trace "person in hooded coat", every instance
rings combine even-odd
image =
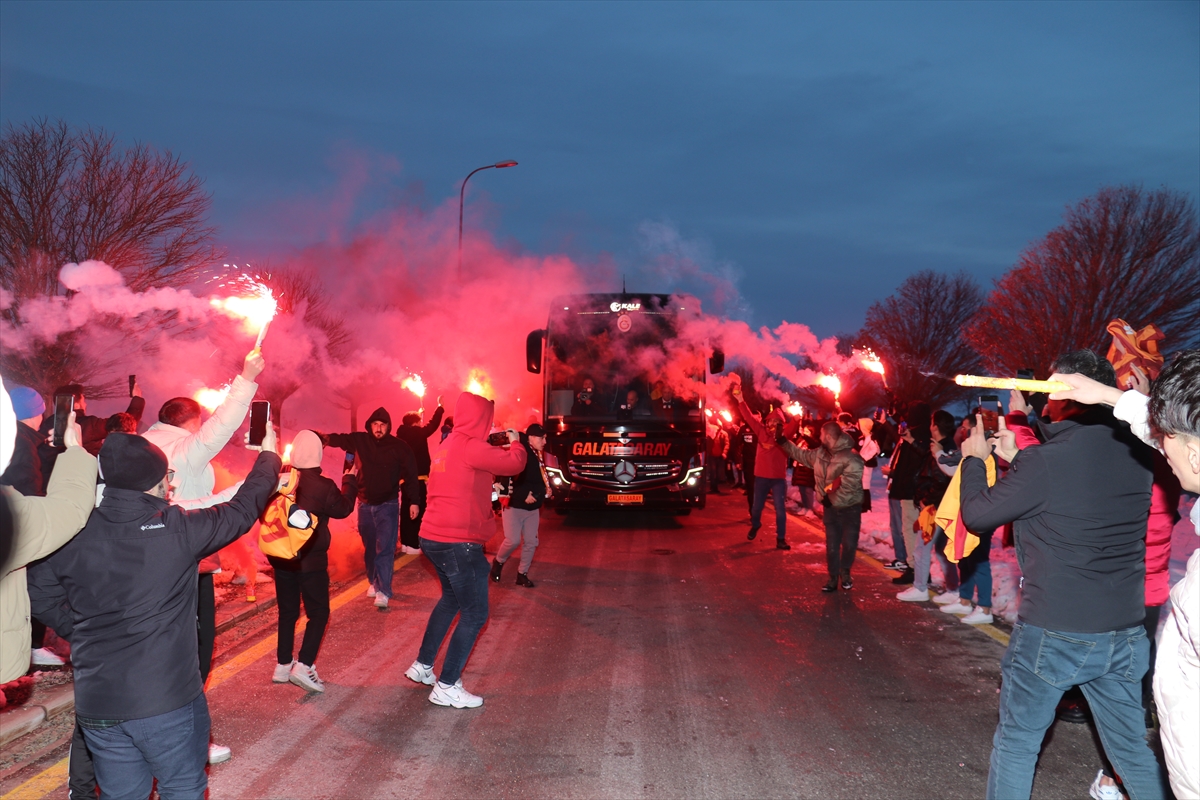
[[[364,563],[369,586],[367,596],[374,597],[375,607],[385,611],[393,594],[392,586],[399,522],[401,490],[410,520],[419,516],[417,461],[408,444],[391,434],[392,424],[390,414],[381,406],[368,417],[364,431],[339,434],[317,434],[323,445],[337,447],[356,456],[360,472],[358,522],[358,530],[364,546]]]
[[[439,395],[437,408],[428,423],[421,425],[421,416],[419,412],[411,412],[403,416],[401,425],[394,434],[409,446],[416,458],[418,474],[417,494],[420,513],[415,519],[402,514],[400,522],[401,553],[418,553],[420,548],[419,535],[423,513],[427,502],[426,484],[431,462],[428,440],[434,433],[439,431],[444,413],[442,399]]]
[[[324,685],[315,668],[315,662],[330,616],[328,554],[331,541],[328,519],[345,519],[354,510],[358,487],[357,475],[350,471],[343,475],[341,489],[321,472],[323,452],[319,437],[312,430],[301,430],[292,441],[291,465],[301,474],[294,499],[297,507],[317,517],[317,523],[311,536],[292,559],[267,556],[273,570],[278,608],[277,664],[272,678],[275,683],[294,683],[309,692],[324,692]],[[297,660],[293,661],[295,626],[299,618],[302,599],[307,621]]]
[[[427,507],[421,533],[421,549],[437,570],[443,593],[431,613],[417,658],[405,674],[410,680],[434,687],[429,698],[433,704],[458,708],[480,707],[484,700],[462,688],[461,673],[488,614],[489,565],[483,551],[484,544],[496,533],[491,502],[493,476],[510,476],[522,474],[528,457],[524,446],[507,449],[489,444],[487,439],[494,417],[494,402],[464,391],[456,401],[453,431],[432,454]],[[462,614],[449,644],[441,672],[435,681],[433,663],[452,622]],[[519,435],[509,430],[510,445],[519,441]]]

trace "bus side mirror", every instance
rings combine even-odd
[[[723,351],[718,349],[714,349],[709,359],[709,370],[711,374],[717,374],[724,371],[724,363],[725,357]]]
[[[538,329],[529,333],[526,340],[526,363],[527,369],[530,373],[539,374],[542,368],[542,352],[543,342],[546,332],[544,329]]]

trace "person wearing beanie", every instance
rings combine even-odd
[[[526,454],[525,468],[519,476],[503,479],[507,491],[508,501],[503,513],[504,541],[492,563],[490,577],[495,583],[500,580],[504,564],[516,550],[518,546],[522,546],[516,581],[517,585],[533,589],[534,583],[529,579],[528,574],[538,543],[538,531],[541,508],[551,493],[542,457],[546,441],[546,432],[540,424],[534,423],[519,437]]]
[[[367,593],[380,611],[386,611],[393,593],[392,584],[400,514],[400,493],[404,498],[403,505],[410,520],[416,520],[421,513],[417,460],[409,445],[391,433],[392,426],[390,413],[381,406],[369,416],[362,431],[340,434],[318,434],[323,445],[333,446],[355,455],[359,471],[359,491],[358,528],[364,547],[364,564],[369,586]]]
[[[324,685],[315,668],[315,663],[330,615],[328,557],[331,538],[328,519],[346,519],[354,509],[358,488],[357,476],[353,471],[343,474],[341,488],[332,480],[322,475],[323,449],[318,435],[309,429],[298,432],[292,443],[291,466],[301,474],[295,497],[298,507],[316,516],[317,524],[311,536],[293,559],[267,556],[273,568],[278,610],[277,661],[272,680],[276,683],[292,683],[310,692],[324,692]],[[299,618],[301,601],[308,619],[298,657],[293,661],[296,622]]]
[[[0,486],[0,494],[9,516],[12,530],[7,554],[0,562],[0,686],[21,678],[29,670],[31,633],[29,599],[26,587],[26,566],[31,562],[48,556],[76,535],[86,522],[94,504],[97,461],[82,448],[80,430],[72,418],[64,436],[65,449],[50,476],[45,497],[26,496],[11,486]],[[14,453],[19,421],[13,404],[0,379],[0,470],[6,470]],[[24,406],[22,412],[27,413],[30,407]]]
[[[281,463],[273,427],[269,425],[262,449],[244,482],[230,501],[191,511],[169,503],[176,476],[166,453],[146,438],[121,432],[109,433],[98,458],[106,486],[103,498],[78,536],[47,559],[54,575],[65,591],[73,622],[72,644],[76,717],[93,760],[96,780],[108,796],[148,796],[155,779],[161,796],[202,797],[206,793],[211,721],[203,689],[197,641],[197,562],[246,533],[260,516],[277,486]]]
[[[13,454],[10,463],[0,476],[0,485],[9,485],[25,496],[45,496],[45,475],[43,471],[38,449],[45,438],[37,431],[42,423],[46,405],[41,395],[33,389],[23,386],[12,386],[8,391],[16,421],[16,435]]]

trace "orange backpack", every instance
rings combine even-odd
[[[296,506],[295,497],[301,474],[295,469],[291,469],[284,485],[272,498],[263,513],[259,531],[259,547],[265,555],[292,560],[312,535],[318,522],[318,517]]]

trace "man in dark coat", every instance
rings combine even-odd
[[[83,433],[83,447],[93,455],[97,455],[108,433],[106,426],[107,417],[87,415],[87,401],[80,384],[67,384],[56,389],[54,395],[73,395],[75,399],[74,406],[77,421]],[[131,391],[130,402],[125,412],[131,415],[140,423],[145,407],[145,402],[140,388],[135,381]],[[51,413],[44,421],[40,431],[45,435],[49,434],[53,425],[53,416]]]
[[[166,454],[141,436],[111,433],[98,456],[106,482],[104,497],[79,535],[48,559],[55,576],[65,591],[73,622],[72,643],[76,715],[94,761],[96,778],[107,797],[148,796],[155,778],[163,797],[203,797],[206,791],[210,720],[200,674],[196,622],[197,595],[196,566],[200,559],[232,542],[250,529],[276,488],[281,462],[275,452],[275,434],[271,428],[249,476],[230,502],[191,512],[168,503],[171,477]]]
[[[364,560],[367,577],[370,583],[367,596],[374,597],[377,609],[386,610],[392,594],[392,583],[400,513],[399,497],[402,489],[409,518],[415,520],[419,515],[417,461],[409,446],[391,434],[391,419],[387,410],[381,407],[374,411],[365,423],[365,431],[340,434],[318,434],[323,445],[330,445],[355,454],[360,471],[358,527],[364,546]]]
[[[503,513],[504,541],[493,562],[490,573],[493,581],[500,581],[503,566],[520,544],[522,548],[516,581],[518,585],[533,588],[534,584],[527,576],[537,547],[540,510],[549,495],[549,485],[542,460],[546,439],[545,429],[535,422],[519,438],[527,456],[522,474],[503,480],[507,487],[508,503]]]
[[[444,413],[442,399],[439,395],[437,408],[428,423],[422,426],[420,414],[414,411],[404,415],[400,428],[396,431],[395,436],[409,446],[416,460],[418,476],[417,492],[418,516],[414,519],[401,514],[400,525],[401,552],[407,554],[415,554],[420,552],[419,532],[427,501],[427,484],[431,462],[428,440],[439,429]]]
[[[961,520],[970,530],[988,530],[1013,522],[1015,548],[1023,579],[1018,619],[1001,663],[1002,683],[987,786],[987,798],[1029,798],[1040,747],[1064,691],[1078,685],[1087,698],[1110,762],[1121,776],[1130,797],[1161,798],[1166,794],[1163,772],[1146,741],[1140,682],[1148,667],[1149,645],[1144,619],[1145,539],[1153,473],[1152,454],[1108,409],[1059,400],[1048,404],[1052,424],[1039,424],[1043,444],[1017,451],[1013,434],[1006,431],[989,443],[980,424],[962,444],[961,485]],[[1089,350],[1060,356],[1052,372],[1081,374],[1115,388],[1115,371],[1107,361]],[[989,488],[984,461],[994,446],[996,454],[1012,463],[1007,475]]]

